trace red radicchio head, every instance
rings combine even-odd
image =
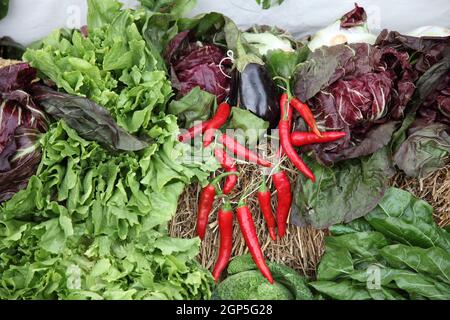
[[[167,47],[165,57],[171,68],[171,79],[173,87],[178,90],[179,95],[184,96],[192,89],[197,86],[206,91],[216,96],[220,104],[228,95],[230,88],[229,70],[230,62],[226,57],[222,49],[214,45],[202,43],[198,41],[190,41],[189,36],[189,31],[183,31],[173,38]]]

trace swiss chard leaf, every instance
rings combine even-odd
[[[446,250],[450,245],[450,235],[444,230],[438,227],[433,220],[432,213],[433,209],[429,204],[422,200],[414,198],[411,194],[404,190],[393,188],[389,188],[386,192],[385,196],[374,210],[364,217],[372,227],[394,241],[409,245],[427,248],[438,246]]]
[[[36,101],[44,107],[45,111],[56,119],[64,119],[67,124],[78,132],[79,135],[85,139],[97,142],[107,149],[115,151],[137,151],[148,147],[148,143],[131,135],[118,126],[107,110],[94,102],[84,97],[74,96],[58,92],[43,86],[36,86],[34,90]]]
[[[329,251],[324,254],[321,259],[320,264],[317,270],[317,279],[322,280],[332,280],[340,276],[344,276],[353,273],[354,269],[352,257],[349,251],[343,248],[337,248],[339,249]]]
[[[333,167],[326,167],[311,161],[310,166],[317,179],[317,183],[312,183],[300,175],[296,181],[294,203],[291,222],[298,225],[311,225],[317,228],[325,228],[337,223],[348,222],[365,215],[375,208],[383,196],[393,172],[387,149],[383,148],[371,156],[359,159],[346,161]]]
[[[414,299],[418,296],[436,300],[446,300],[450,295],[450,287],[446,284],[441,284],[436,280],[426,275],[405,270],[400,270],[389,268],[383,268],[379,267],[380,274],[379,281],[382,288],[388,287],[393,287],[397,290],[401,290],[403,294],[407,293],[411,299]],[[369,279],[366,270],[360,270],[360,271],[353,273],[350,277],[354,280],[358,281],[365,285]]]
[[[444,230],[437,228],[433,220],[431,207],[423,201],[412,197],[408,192],[390,187],[378,207],[366,216],[347,225],[333,227],[331,232],[337,231],[340,235],[326,238],[326,249],[318,268],[317,281],[310,283],[313,288],[327,297],[334,299],[406,299],[448,299],[450,295],[450,255],[448,251],[448,236]]]
[[[326,243],[326,248],[331,251],[334,249],[343,249],[348,250],[349,253],[358,258],[357,262],[362,262],[361,258],[366,262],[376,261],[379,255],[379,250],[388,244],[386,237],[382,234],[378,232],[370,231],[372,232],[364,232],[352,233],[340,236],[331,237],[327,238]]]
[[[233,107],[231,117],[230,124],[230,128],[236,130],[235,134],[238,135],[242,132],[244,140],[247,141],[248,145],[252,146],[256,145],[258,139],[266,133],[269,126],[269,122],[265,121],[249,111],[238,107]],[[237,141],[243,141],[242,139]]]
[[[355,285],[351,280],[345,280],[338,282],[328,281],[324,281],[320,280],[318,281],[310,282],[309,285],[320,293],[325,295],[333,299],[342,300],[372,300],[371,296],[365,286],[366,285]]]
[[[290,82],[294,79],[295,72],[300,63],[304,62],[308,56],[310,52],[308,46],[303,46],[303,47],[293,52],[286,51],[278,49],[279,50],[271,50],[265,55],[265,60],[267,67],[271,74],[273,78],[278,77],[286,80]],[[279,81],[275,81],[285,87],[285,83]]]
[[[417,247],[413,247],[401,244],[395,244],[397,245],[385,246],[380,252],[381,256],[385,259],[388,264],[397,269],[409,269],[421,273],[426,273],[438,278],[450,285],[450,253],[442,248],[436,247],[428,249],[425,249]]]

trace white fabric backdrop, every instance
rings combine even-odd
[[[191,14],[212,11],[218,11],[227,15],[236,21],[241,27],[248,27],[254,24],[275,24],[299,36],[311,33],[333,22],[343,14],[353,8],[355,0],[341,0],[337,1],[329,0],[287,0],[280,6],[265,10],[260,9],[254,0],[198,0],[198,5]],[[86,0],[11,0],[9,15],[4,20],[0,21],[0,36],[5,35],[11,36],[21,43],[27,44],[43,37],[57,27],[78,27],[85,24],[86,10]],[[387,28],[403,32],[425,25],[435,25],[450,28],[450,0],[444,0],[358,0],[358,4],[364,6],[369,16],[369,25],[372,31],[377,31],[382,28]],[[132,5],[138,1],[135,0],[122,0],[128,5]]]

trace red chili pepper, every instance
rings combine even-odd
[[[196,225],[197,235],[203,240],[206,232],[206,228],[208,221],[209,215],[212,209],[215,197],[217,192],[216,189],[216,184],[224,177],[231,175],[237,175],[238,173],[231,172],[227,173],[224,173],[215,178],[214,180],[203,189],[200,195],[197,213],[197,227]]]
[[[271,194],[269,189],[268,191],[264,178],[261,185],[261,186],[257,194],[257,196],[261,210],[267,224],[268,228],[269,234],[272,240],[276,241],[276,221],[272,210],[271,201]]]
[[[280,99],[280,103],[281,119],[285,118],[285,115],[288,119],[289,123],[289,131],[291,131],[293,119],[293,113],[291,109],[291,107],[289,103],[289,99],[288,95],[285,93],[281,95]],[[277,158],[281,158],[281,157],[284,153],[282,148],[280,147],[277,151]]]
[[[225,172],[237,172],[237,169],[236,164],[233,158],[229,156],[227,152],[223,149],[217,148],[214,151],[215,156],[218,161],[221,165]],[[231,176],[227,176],[224,185],[222,192],[226,195],[228,195],[234,188],[237,183],[238,179],[239,178],[235,175],[229,175]]]
[[[285,171],[280,171],[272,176],[272,180],[277,191],[278,203],[277,212],[276,214],[277,218],[278,232],[280,239],[285,235],[287,222],[288,217],[292,202],[292,198],[291,185],[288,177]]]
[[[237,211],[237,216],[241,231],[245,240],[246,244],[253,259],[256,265],[265,278],[273,285],[273,278],[271,273],[266,263],[260,246],[258,240],[254,223],[252,216],[248,207],[245,202],[241,201],[238,206]]]
[[[227,121],[230,115],[231,109],[231,108],[228,103],[224,102],[219,105],[217,110],[213,118],[209,120],[204,137],[204,142],[203,140],[204,147],[206,147],[210,145],[210,144],[214,139],[215,132],[223,126]]]
[[[216,283],[217,283],[219,279],[221,274],[228,264],[231,254],[232,249],[233,231],[233,212],[231,207],[229,203],[225,202],[223,206],[219,210],[218,215],[218,219],[220,239],[220,244],[218,257],[212,273]]]
[[[321,143],[325,143],[335,141],[340,139],[346,136],[346,132],[340,132],[331,131],[327,132],[322,132],[321,138],[314,133],[308,132],[295,132],[291,134],[291,139],[292,145],[297,146],[297,147],[312,144]]]
[[[209,121],[201,121],[201,122],[188,129],[188,130],[184,132],[180,135],[179,134],[178,139],[180,142],[184,142],[189,141],[195,137],[205,132],[207,128]]]
[[[295,108],[300,115],[305,121],[306,123],[317,136],[321,136],[322,134],[319,130],[313,114],[310,109],[307,105],[296,98],[295,97],[291,99],[290,104],[293,108]]]
[[[273,165],[269,162],[261,158],[256,154],[243,146],[238,142],[234,139],[225,134],[220,136],[219,141],[221,143],[229,150],[234,154],[246,160],[260,165],[266,167],[270,167]]]
[[[289,119],[291,119],[292,113],[292,109],[280,103],[281,109],[281,118],[279,124],[279,130],[280,140],[283,151],[298,170],[314,182],[315,182],[315,177],[311,170],[307,167],[303,161],[296,152],[294,148],[291,143],[290,132],[291,128],[290,127]],[[280,102],[283,102],[285,98],[284,95],[281,98]]]
[[[281,95],[280,100],[280,104],[281,118],[283,118],[287,117],[287,118],[289,121],[289,128],[292,128],[293,116],[293,112],[291,106],[289,102],[289,98],[287,94],[285,93]]]

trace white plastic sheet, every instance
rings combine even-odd
[[[289,31],[297,36],[310,34],[334,21],[354,6],[354,0],[341,0],[337,1],[329,0],[286,0],[282,5],[266,10],[260,9],[254,0],[198,0],[198,5],[191,14],[213,11],[221,12],[233,19],[243,28],[256,24],[267,24],[276,25]],[[86,0],[11,0],[9,15],[4,20],[0,21],[0,36],[9,35],[21,43],[26,44],[44,37],[55,28],[64,27],[74,28],[86,24]],[[421,26],[434,25],[450,28],[450,0],[433,0],[429,1],[419,0],[359,0],[357,4],[364,6],[369,16],[369,26],[372,31],[376,32],[383,28],[406,32]],[[131,6],[138,2],[135,0],[122,0],[126,5]]]

